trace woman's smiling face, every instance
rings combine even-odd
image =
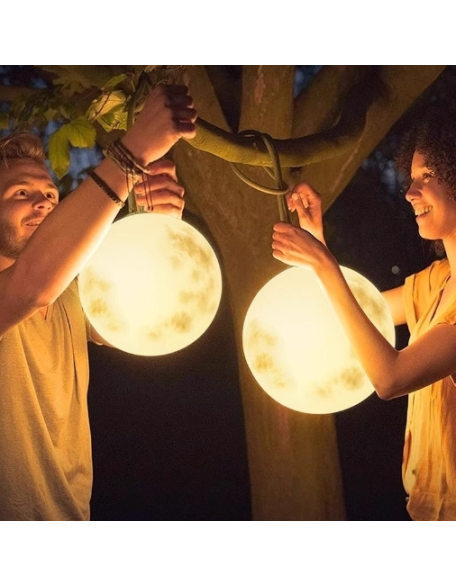
[[[415,151],[411,166],[411,174],[412,182],[405,196],[407,201],[412,205],[421,237],[430,240],[445,240],[456,235],[456,203],[449,193],[447,187],[436,177],[435,172],[426,165],[424,155]]]

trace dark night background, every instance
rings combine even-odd
[[[224,295],[216,319],[204,335],[190,347],[172,355],[156,358],[134,356],[121,351],[90,345],[91,376],[89,402],[93,439],[94,479],[92,520],[251,520],[248,468],[241,398],[238,383],[234,338],[227,300]],[[401,193],[392,161],[398,135],[414,113],[412,109],[394,128],[363,166],[345,191],[325,215],[325,227],[328,243],[340,263],[356,270],[368,278],[381,290],[400,285],[405,277],[429,264],[433,259],[430,247],[419,239],[414,219]],[[401,478],[402,449],[407,398],[384,403],[374,394],[361,404],[336,415],[336,422],[348,520],[408,520]],[[423,97],[417,106],[438,95],[456,96],[454,67],[450,67]],[[27,75],[27,68],[2,66],[0,72],[2,78]],[[397,330],[398,348],[407,344],[408,333],[404,327]]]

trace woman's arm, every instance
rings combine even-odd
[[[307,184],[301,184],[294,188],[289,199],[289,207],[298,213],[300,228],[284,223],[279,223],[274,226],[273,241],[273,256],[287,264],[312,268],[324,287],[333,306],[362,365],[378,394],[382,399],[389,399],[407,394],[454,373],[456,369],[456,329],[453,325],[440,324],[405,349],[398,351],[387,341],[367,317],[353,295],[335,259],[328,249],[322,236],[321,206],[318,202],[320,196]],[[402,286],[384,293],[396,326],[405,323],[405,311],[402,298]]]
[[[288,198],[288,206],[290,210],[297,213],[300,227],[309,232],[316,238],[326,246],[323,227],[322,205],[320,195],[306,182],[301,182],[294,186]],[[395,325],[402,325],[406,323],[405,309],[402,296],[403,286],[383,292],[382,294],[388,306]]]
[[[394,324],[397,326],[406,324],[406,319],[405,308],[403,298],[403,286],[399,286],[399,287],[382,292],[382,295],[386,302],[389,308],[389,310],[393,318]]]
[[[273,244],[273,256],[286,264],[309,267],[313,269],[323,285],[334,308],[361,363],[379,396],[383,399],[390,399],[407,394],[452,374],[456,371],[456,327],[446,324],[438,325],[402,351],[397,351],[381,334],[366,316],[353,295],[335,259],[324,245],[305,230],[284,223],[274,225]]]

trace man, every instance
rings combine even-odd
[[[107,232],[128,194],[126,167],[145,170],[135,188],[138,204],[155,211],[180,216],[183,209],[183,188],[177,184],[174,167],[170,162],[158,161],[181,137],[192,138],[195,134],[196,111],[185,86],[160,86],[151,93],[132,128],[126,133],[114,155],[103,160],[93,174],[59,204],[59,193],[49,174],[40,143],[28,134],[0,140],[0,520],[89,520],[92,479],[90,432],[87,405],[88,372],[87,339],[103,342],[88,326],[79,303],[75,278]],[[125,152],[130,159],[123,159]]]

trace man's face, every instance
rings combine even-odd
[[[0,165],[0,256],[10,259],[16,259],[35,230],[59,202],[59,193],[48,172],[46,167],[31,160],[22,160],[8,161],[8,167]]]

